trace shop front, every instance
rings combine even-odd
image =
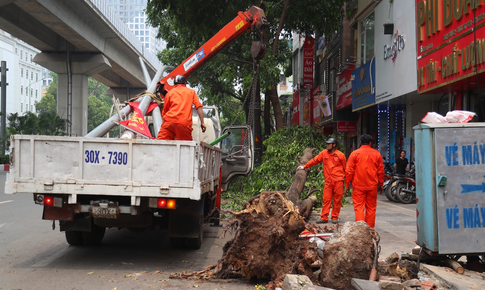
[[[453,1],[455,8],[450,5],[441,5],[452,1],[432,0],[416,0],[417,80],[418,94],[443,94],[450,110],[468,110],[476,112],[480,121],[485,121],[484,101],[485,73],[485,5],[480,1]]]

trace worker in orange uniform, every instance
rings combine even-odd
[[[194,105],[196,109],[201,122],[202,133],[206,131],[206,127],[204,123],[204,118],[202,106],[197,95],[194,90],[186,87],[186,78],[181,75],[177,75],[174,80],[175,86],[166,94],[162,114],[163,123],[158,134],[157,139],[166,140],[173,140],[177,137],[177,140],[192,140],[192,105]]]
[[[316,223],[328,223],[328,217],[333,198],[333,207],[331,215],[332,223],[337,223],[341,207],[341,200],[343,195],[345,174],[346,160],[345,155],[337,149],[338,141],[334,138],[329,138],[326,142],[326,149],[322,151],[315,157],[309,161],[303,166],[299,166],[297,170],[307,169],[322,162],[325,181],[322,202],[322,210],[320,216],[320,220]]]
[[[371,228],[375,228],[375,222],[377,199],[377,192],[382,193],[382,188],[384,180],[384,169],[381,154],[376,150],[371,148],[372,136],[365,134],[360,137],[361,147],[350,154],[346,169],[346,193],[349,192],[350,183],[352,183],[353,192],[352,197],[355,215],[355,221],[365,221]]]

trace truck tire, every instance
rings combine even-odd
[[[105,232],[106,228],[104,227],[100,227],[98,226],[93,224],[91,227],[91,231],[83,232],[82,232],[84,243],[84,244],[89,245],[99,245],[104,237]]]
[[[83,245],[84,243],[83,235],[81,231],[65,231],[65,234],[66,240],[70,245],[75,246]]]
[[[178,237],[170,237],[170,244],[172,248],[184,248],[186,242],[186,238]]]

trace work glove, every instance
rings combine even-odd
[[[297,168],[297,172],[299,170],[303,170],[306,169],[302,166],[298,166]]]

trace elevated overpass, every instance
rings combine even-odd
[[[103,0],[0,0],[0,28],[42,51],[34,58],[34,62],[45,67],[58,74],[58,109],[59,115],[72,121],[68,132],[73,135],[84,136],[87,132],[87,77],[91,77],[110,87],[109,95],[114,94],[124,100],[146,89],[145,79],[139,61],[139,56],[143,59],[152,78],[161,65],[155,55],[150,54],[139,40],[108,6]]]

